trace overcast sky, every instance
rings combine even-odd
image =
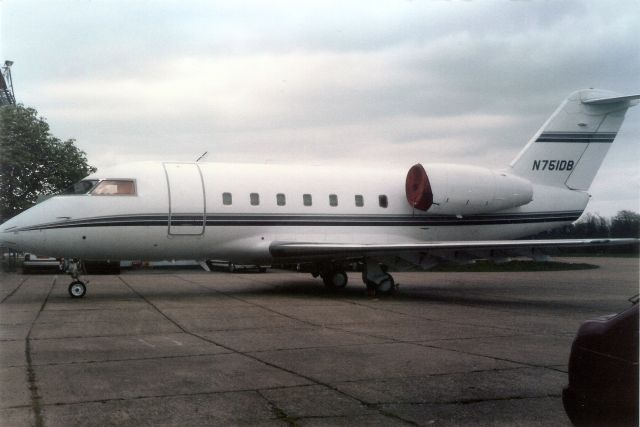
[[[454,162],[496,167],[506,166],[569,92],[591,86],[627,94],[640,93],[640,3],[636,1],[375,1],[190,2],[186,1],[51,1],[3,0],[1,6],[0,60],[11,59],[17,101],[37,109],[49,122],[53,134],[63,139],[74,138],[98,169],[131,160],[148,159],[192,161],[208,150],[208,161],[295,162],[314,164],[351,164],[408,167],[417,162]],[[640,105],[630,112],[591,189],[593,197],[587,210],[609,216],[621,209],[640,210]]]

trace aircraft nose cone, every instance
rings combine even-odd
[[[7,221],[0,225],[0,246],[15,249],[19,246],[19,233],[17,232],[18,226],[14,218]]]

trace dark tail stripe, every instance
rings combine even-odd
[[[581,215],[582,211],[566,211],[562,212],[525,213],[472,215],[461,218],[453,216],[427,216],[393,215],[387,216],[331,215],[207,215],[206,226],[447,226],[486,225],[575,221]],[[149,215],[119,216],[92,218],[51,223],[22,228],[14,231],[29,231],[34,230],[97,227],[130,226],[159,226],[166,227],[170,224],[167,214]],[[181,214],[171,218],[171,226],[203,226],[203,215],[193,215]]]
[[[569,132],[543,132],[536,140],[536,142],[550,142],[573,143],[612,143],[614,140],[617,134],[616,132],[585,132],[581,133]]]

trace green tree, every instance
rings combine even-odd
[[[65,188],[96,170],[96,168],[88,164],[86,154],[75,146],[73,138],[64,142],[49,133],[49,126],[43,118],[39,116],[35,109],[18,105],[0,107],[0,220],[6,220],[35,204],[38,196],[52,194]]]
[[[606,218],[603,217],[598,214],[586,213],[579,221],[574,224],[574,235],[578,238],[605,238],[609,236],[609,223]]]
[[[621,210],[611,220],[611,237],[632,238],[636,238],[640,237],[640,214],[626,210]]]

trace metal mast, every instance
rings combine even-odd
[[[0,74],[0,106],[9,105],[15,105],[16,101],[15,100],[13,85],[11,74],[11,67],[14,61],[6,60]]]

